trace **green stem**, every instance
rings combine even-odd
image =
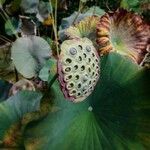
[[[49,81],[48,85],[48,89],[52,88],[51,87],[58,77],[58,74],[55,74],[53,78]]]
[[[16,69],[17,68],[14,68],[15,74],[15,78],[16,82],[20,80],[19,79],[18,73]]]
[[[54,33],[56,44],[57,57],[58,55],[59,57],[59,52],[58,41],[57,28],[57,4],[58,4],[57,0],[55,2],[55,15],[54,17],[52,6],[50,1],[50,5],[52,10],[51,17],[52,15],[52,25]]]

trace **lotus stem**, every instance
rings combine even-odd
[[[58,76],[58,74],[56,73],[53,78],[49,81],[48,85],[48,89],[50,89],[53,84],[56,80]]]
[[[20,80],[19,79],[18,72],[16,68],[14,68],[15,74],[15,78],[16,82]]]
[[[56,44],[57,57],[58,55],[59,57],[59,52],[58,43],[57,30],[57,4],[58,4],[57,0],[55,2],[55,16],[54,18],[52,6],[51,3],[51,1],[49,1],[52,11],[51,15],[52,19],[52,25],[54,33]]]

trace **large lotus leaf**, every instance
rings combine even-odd
[[[48,43],[43,39],[41,37],[35,36],[32,36],[28,37],[24,37],[17,39],[13,45],[11,51],[12,49],[12,55],[13,61],[19,73],[20,72],[24,77],[28,78],[31,78],[35,76],[45,63],[51,55],[50,51],[50,47]]]
[[[27,91],[22,91],[20,92],[19,92],[15,95],[9,98],[5,101],[1,103],[0,104],[0,144],[3,144],[3,146],[16,146],[16,140],[20,134],[18,134],[20,127],[18,124],[21,120],[24,115],[30,112],[33,112],[38,110],[39,108],[40,102],[42,95],[43,94],[35,92]]]
[[[57,112],[50,113],[47,117],[40,122],[34,122],[28,125],[27,131],[25,133],[25,146],[26,150],[54,150],[58,149],[65,150],[71,149],[76,150],[82,150],[80,149],[89,150],[144,150],[146,146],[149,146],[147,141],[149,138],[149,117],[148,119],[150,104],[149,102],[150,98],[150,77],[149,79],[150,72],[147,70],[143,70],[126,58],[119,55],[115,53],[111,53],[107,56],[103,56],[101,60],[101,77],[96,87],[94,92],[84,101],[80,103],[75,104],[71,102],[65,101],[57,83],[53,85],[53,93],[55,96],[54,102],[56,106],[60,106]]]
[[[0,102],[8,98],[10,88],[12,87],[12,84],[4,80],[1,80],[0,78]]]

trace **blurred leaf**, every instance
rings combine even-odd
[[[90,0],[81,0],[81,2],[85,3]]]
[[[40,71],[39,75],[40,79],[44,81],[48,81],[50,75],[52,74],[52,77],[55,73],[56,75],[57,69],[57,63],[56,59],[52,58],[50,59],[46,62],[44,66]]]
[[[143,11],[142,5],[144,4],[148,4],[147,5],[149,4],[149,0],[121,0],[120,7],[130,11],[134,11],[140,14],[143,13],[144,9]]]
[[[18,27],[19,23],[17,19],[13,17],[12,18],[6,21],[5,26],[5,30],[6,34],[12,36],[10,35],[14,35],[18,33]],[[10,26],[10,24],[11,24],[11,25]]]
[[[17,69],[23,76],[27,78],[31,78],[37,75],[38,71],[42,68],[46,61],[47,60],[49,59],[51,54],[51,50],[49,45],[45,40],[40,37],[36,36],[32,36],[28,37],[24,37],[17,39],[13,45],[11,51],[12,49],[12,55],[13,61]]]
[[[38,8],[38,13],[37,18],[42,22],[49,17],[49,16],[52,11],[52,9],[50,5],[50,2],[48,2],[40,1]]]
[[[131,9],[139,5],[139,0],[122,0],[121,3],[121,7],[123,7],[125,9],[130,9],[131,7]]]
[[[6,69],[11,70],[12,70],[11,65],[12,64],[10,51],[11,44],[10,43],[6,43],[2,45],[0,45],[0,72],[4,70],[8,70]]]
[[[21,7],[24,13],[31,14],[35,13],[35,15],[38,11],[39,0],[22,0],[21,3]]]
[[[6,5],[6,10],[8,14],[13,15],[20,9],[21,0],[14,0],[9,3],[11,4]]]
[[[84,101],[80,103],[75,104],[64,99],[59,87],[56,82],[52,87],[53,94],[55,95],[54,99],[55,106],[59,107],[58,111],[54,113],[50,113],[42,122],[38,121],[29,125],[25,133],[25,146],[26,150],[38,150],[49,149],[54,150],[59,149],[64,150],[69,149],[78,150],[82,149],[87,150],[107,150],[105,149],[114,150],[142,150],[147,149],[142,144],[147,143],[148,146],[147,141],[141,140],[138,134],[145,133],[147,137],[149,133],[149,119],[148,117],[149,113],[147,113],[150,107],[150,101],[149,103],[150,93],[149,91],[150,87],[150,80],[149,76],[150,74],[147,70],[143,70],[129,60],[115,53],[110,53],[109,55],[101,58],[101,76],[99,81],[93,93]],[[147,122],[143,121],[147,118]]]
[[[19,124],[18,124],[21,120],[24,115],[30,112],[33,112],[38,110],[40,105],[40,101],[42,97],[41,93],[34,92],[28,91],[23,91],[19,92],[15,95],[9,98],[5,101],[1,103],[0,104],[0,140],[3,145],[7,147],[12,146],[16,146],[17,138],[19,138],[20,134],[20,133],[17,132],[21,132],[20,129],[21,131]]]
[[[2,6],[5,2],[7,0],[0,0],[0,5]]]
[[[9,94],[9,91],[12,86],[12,84],[6,81],[0,79],[0,102],[7,99]]]

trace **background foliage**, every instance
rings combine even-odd
[[[65,32],[70,26],[78,23],[85,18],[93,15],[100,17],[107,12],[112,12],[120,8],[139,14],[147,24],[149,24],[150,12],[150,0],[70,0],[0,0],[0,149],[39,150],[60,149],[64,150],[68,149],[81,150],[79,149],[90,150],[146,150],[150,149],[150,120],[149,116],[150,112],[150,71],[149,69],[136,64],[128,58],[114,52],[108,54],[100,57],[100,78],[93,92],[85,101],[75,104],[66,100],[64,97],[57,79],[57,61],[60,50],[59,45],[66,39]],[[18,82],[25,78],[25,82]],[[82,28],[83,30],[88,28]]]

